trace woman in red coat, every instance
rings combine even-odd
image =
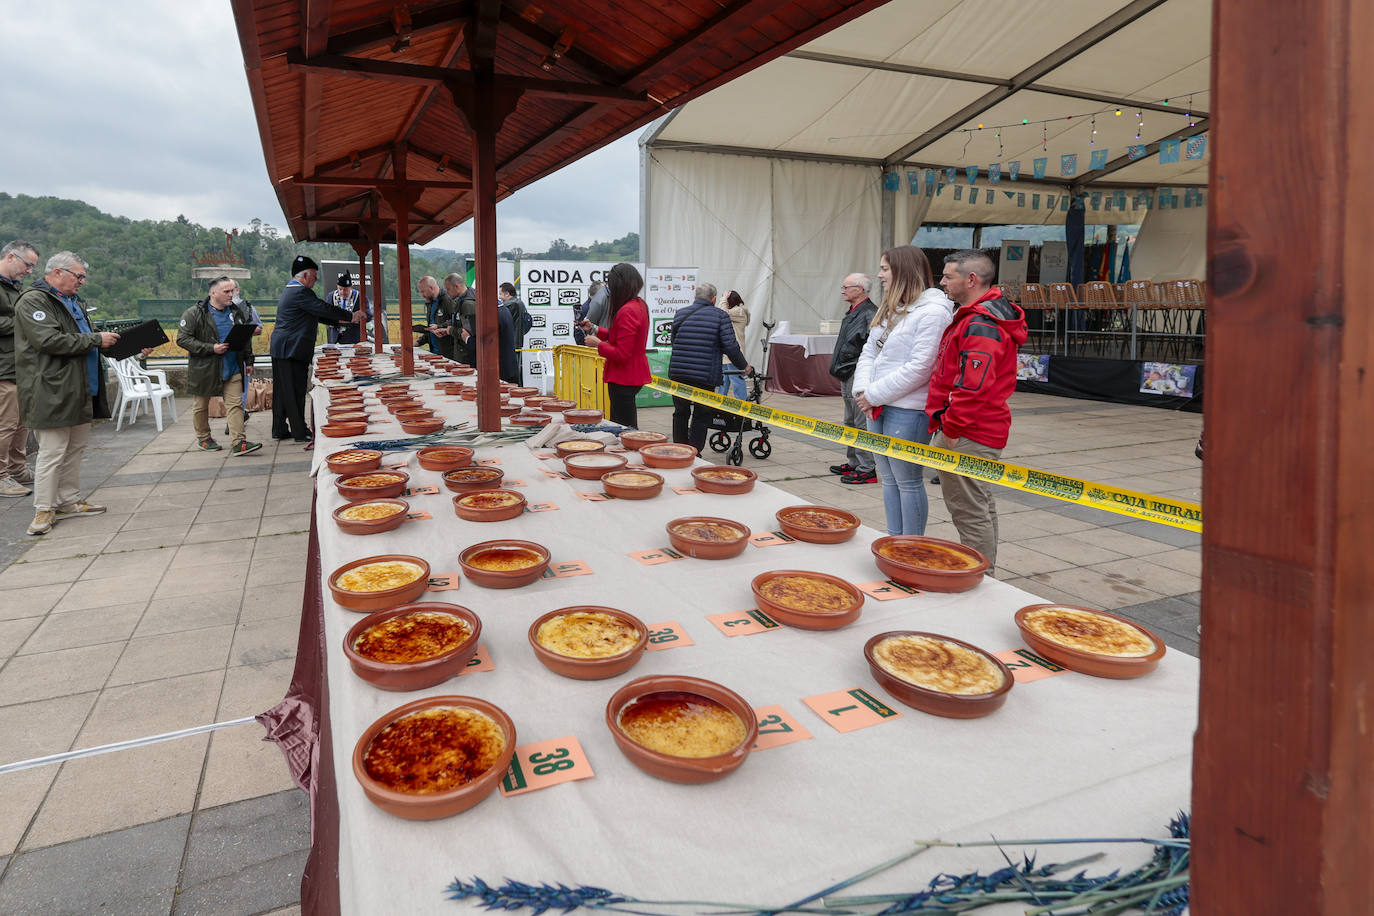
[[[607,385],[609,398],[609,420],[627,427],[637,427],[636,397],[640,388],[651,380],[646,351],[649,329],[648,306],[638,295],[643,285],[643,279],[633,265],[623,262],[615,265],[606,275],[609,295],[607,328],[597,328],[588,320],[580,324],[589,335],[585,338],[586,345],[596,347],[604,360],[603,378]]]

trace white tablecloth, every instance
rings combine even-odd
[[[779,344],[803,347],[805,356],[810,357],[816,355],[828,356],[832,354],[837,338],[837,334],[792,334],[774,334],[769,339],[770,345]]]
[[[848,544],[752,547],[733,560],[640,565],[626,553],[667,545],[664,524],[679,516],[702,514],[733,518],[758,531],[773,529],[773,512],[800,499],[761,483],[746,497],[673,493],[670,486],[690,486],[689,470],[667,471],[664,494],[650,501],[585,502],[575,493],[600,491],[598,483],[549,479],[538,471],[562,464],[538,459],[522,444],[479,451],[500,461],[507,478],[522,479],[530,501],[552,501],[559,509],[486,525],[458,520],[438,475],[410,465],[412,484],[439,484],[441,495],[410,498],[435,519],[407,522],[393,533],[363,537],[340,534],[328,514],[342,503],[327,469],[318,473],[318,522],[324,575],[350,559],[395,551],[423,556],[436,572],[458,571],[457,552],[474,542],[497,537],[521,537],[547,545],[555,561],[582,560],[595,572],[512,590],[485,590],[465,580],[459,589],[424,596],[469,606],[479,614],[495,671],[473,672],[416,695],[380,691],[353,676],[339,645],[359,616],[324,599],[331,715],[340,810],[339,869],[343,910],[352,913],[450,913],[470,905],[446,902],[441,890],[454,877],[596,885],[645,899],[705,899],[780,906],[907,850],[913,840],[1078,836],[1160,836],[1169,817],[1188,807],[1197,682],[1197,660],[1171,651],[1152,675],[1118,682],[1067,673],[1014,687],[1004,708],[984,719],[960,721],[931,716],[898,704],[873,682],[861,652],[868,636],[892,628],[926,629],[959,637],[994,651],[1022,646],[1011,614],[1037,598],[991,579],[960,595],[925,594],[866,605],[859,621],[836,632],[781,630],[727,638],[705,616],[753,607],[749,581],[763,570],[794,567],[835,573],[858,583],[881,580],[867,546],[879,533],[865,527]],[[513,718],[521,745],[576,734],[597,775],[514,797],[495,794],[464,814],[433,822],[410,822],[382,813],[367,801],[351,772],[354,740],[375,718],[419,695],[468,694],[494,701]],[[660,672],[698,676],[726,684],[758,707],[780,703],[814,738],[754,753],[735,774],[715,783],[684,787],[641,773],[618,752],[602,718],[608,697],[628,679]],[[534,658],[525,637],[529,622],[550,609],[582,603],[622,607],[650,624],[678,620],[696,645],[649,653],[626,675],[604,681],[576,682],[550,673]],[[995,869],[1004,863],[995,849],[932,850],[850,892],[917,890],[940,870]],[[902,712],[901,718],[839,734],[802,703],[803,697],[860,686]],[[1150,853],[1145,847],[1108,846],[1093,871],[1142,863]],[[473,406],[428,391],[424,399],[455,417],[473,418]],[[1043,849],[1041,863],[1086,855],[1081,847]],[[320,438],[320,457],[344,444]]]

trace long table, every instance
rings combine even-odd
[[[411,484],[440,484],[440,495],[409,500],[434,518],[407,522],[391,533],[361,537],[340,534],[328,514],[342,503],[327,469],[319,469],[312,535],[319,559],[303,613],[301,645],[315,660],[299,658],[293,715],[308,728],[312,709],[325,739],[306,781],[317,793],[314,844],[303,890],[307,911],[443,913],[472,905],[447,902],[441,891],[454,877],[593,885],[645,899],[721,900],[776,907],[908,850],[913,840],[1078,836],[1160,836],[1169,817],[1188,806],[1191,742],[1196,706],[1197,660],[1171,651],[1154,673],[1138,680],[1110,681],[1067,672],[1014,686],[1004,708],[981,720],[945,720],[901,705],[875,685],[861,653],[868,636],[890,629],[921,629],[963,638],[994,652],[1023,646],[1011,614],[1037,598],[990,578],[963,595],[925,593],[884,601],[868,599],[858,622],[837,631],[811,632],[782,627],[733,637],[706,617],[753,608],[749,583],[757,573],[778,568],[820,569],[862,584],[880,579],[868,547],[879,533],[864,527],[848,544],[783,543],[722,561],[679,560],[646,566],[627,554],[666,546],[665,523],[683,515],[730,517],[761,533],[775,528],[774,511],[801,500],[763,483],[742,497],[673,492],[692,483],[688,470],[668,470],[663,495],[649,501],[585,501],[577,494],[600,492],[595,482],[553,479],[541,472],[562,469],[519,444],[481,449],[534,501],[558,507],[496,524],[458,520],[438,475],[410,465]],[[547,545],[555,563],[582,561],[591,574],[543,580],[516,590],[488,590],[464,580],[458,589],[423,596],[468,606],[480,615],[492,670],[474,671],[418,694],[385,693],[353,676],[340,645],[359,615],[335,605],[318,577],[357,557],[396,552],[423,556],[436,573],[455,572],[461,548],[494,537],[520,537]],[[371,721],[419,695],[473,695],[495,702],[513,718],[521,745],[575,735],[596,775],[519,795],[495,794],[464,814],[430,823],[399,820],[370,805],[350,771],[354,742]],[[705,677],[733,688],[757,708],[780,706],[810,738],[754,752],[739,771],[718,782],[690,787],[657,780],[635,768],[616,748],[603,719],[607,698],[634,677],[668,673]],[[586,682],[559,678],[536,661],[525,638],[530,621],[550,609],[598,603],[628,610],[650,625],[674,622],[689,639],[647,654],[632,671],[611,680]],[[996,850],[934,849],[856,888],[859,893],[918,889],[941,870],[995,869],[1003,863]],[[802,699],[857,687],[900,714],[842,733],[845,702],[814,711]],[[1139,864],[1149,856],[1142,848],[1107,845],[1101,869]],[[473,405],[428,392],[424,399],[453,419],[474,419]],[[319,438],[317,460],[350,443]],[[1082,856],[1048,849],[1041,862]],[[400,436],[399,428],[380,426],[374,438]]]

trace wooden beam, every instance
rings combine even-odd
[[[400,38],[389,14],[384,21],[355,29],[331,37],[326,48],[320,50],[333,54],[350,54],[392,45]],[[446,3],[423,10],[410,13],[410,28],[407,34],[411,38],[424,36],[441,29],[449,28],[470,18],[473,7],[471,0]],[[390,12],[389,4],[386,8]]]
[[[432,189],[469,190],[473,187],[471,181],[435,181],[421,180],[400,182],[396,180],[361,175],[355,178],[339,176],[317,176],[309,178],[291,177],[284,181],[303,188],[316,187],[347,187],[376,188],[380,190],[389,190],[406,189],[414,191],[422,191]]]
[[[526,38],[545,53],[550,52],[559,41],[559,35],[547,30],[507,7],[502,7],[500,20],[502,28]],[[575,44],[561,55],[560,65],[565,66],[569,64],[582,71],[589,77],[602,84],[619,85],[620,81],[618,74],[595,55],[583,50]]]
[[[496,48],[499,36],[500,15],[502,7],[502,0],[476,0],[476,9],[467,27],[467,36],[466,40],[470,65],[474,72],[482,72],[484,81],[494,73],[494,64]]]
[[[734,0],[734,2],[722,5],[715,15],[706,21],[684,41],[679,41],[624,79],[624,85],[648,90],[660,79],[670,74],[684,63],[698,57],[724,40],[748,28],[758,21],[773,15],[791,4],[794,0]]]
[[[1374,903],[1374,671],[1366,651],[1374,641],[1374,517],[1365,491],[1374,470],[1374,317],[1365,292],[1374,282],[1368,243],[1374,236],[1374,174],[1361,164],[1374,139],[1374,58],[1365,46],[1374,29],[1374,6],[1342,0],[1215,0],[1212,34],[1213,135],[1208,204],[1208,316],[1200,694],[1193,777],[1191,906],[1199,914],[1369,914]],[[1314,205],[1311,183],[1291,181],[1294,175],[1319,176],[1321,202]],[[1302,26],[1275,40],[1275,29],[1295,22]]]
[[[437,84],[431,84],[424,89],[420,97],[410,110],[398,133],[404,143],[409,144],[426,110],[438,99],[444,98],[446,94],[440,92],[441,86]],[[466,39],[466,29],[457,29],[440,60],[440,67],[453,68],[459,59]],[[466,172],[467,176],[470,177],[470,172]],[[414,149],[408,145],[408,149]]]

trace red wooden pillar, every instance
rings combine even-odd
[[[1346,0],[1214,0],[1213,107],[1208,243],[1209,271],[1200,718],[1195,744],[1192,911],[1200,916],[1374,913],[1374,669],[1368,650],[1374,643],[1374,508],[1367,494],[1374,471],[1374,260],[1374,175],[1366,161],[1374,139],[1374,58],[1365,46],[1374,29],[1374,5]]]
[[[477,298],[478,386],[477,412],[479,430],[500,430],[499,399],[499,326],[496,312],[497,270],[497,240],[495,210],[495,137],[499,126],[494,116],[491,87],[482,77],[488,74],[475,74],[478,78],[474,87],[472,127],[475,134],[473,149],[475,292]]]
[[[408,247],[410,206],[414,196],[406,185],[406,149],[404,144],[398,144],[393,157],[393,172],[399,188],[387,197],[396,217],[397,269],[402,355],[402,374],[408,376],[414,375],[414,333],[410,330],[412,325],[410,267]]]

